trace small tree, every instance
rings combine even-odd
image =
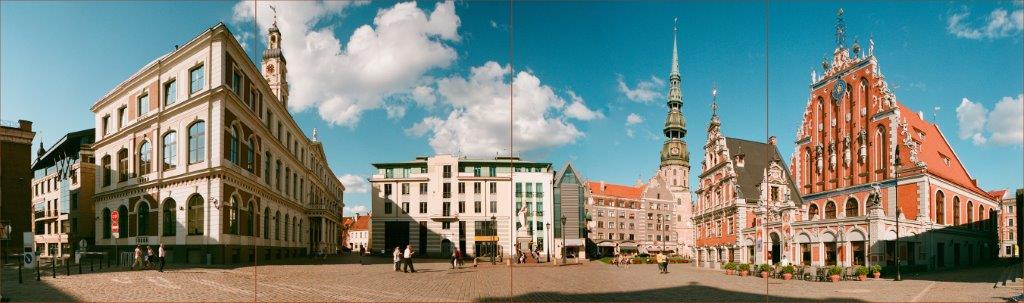
[[[731,262],[728,262],[724,264],[723,268],[727,270],[735,270],[737,266],[735,263]]]
[[[741,271],[749,271],[750,269],[750,264],[744,263],[742,263],[738,265],[738,269]]]
[[[787,265],[782,268],[782,272],[784,273],[793,274],[796,272],[796,267],[792,265]]]

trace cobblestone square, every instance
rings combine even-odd
[[[621,268],[596,262],[558,267],[548,266],[512,267],[488,264],[449,271],[449,265],[439,260],[421,260],[417,265],[418,273],[396,273],[385,259],[365,258],[363,266],[352,257],[321,260],[292,260],[286,263],[232,268],[170,268],[162,273],[153,270],[137,271],[100,271],[78,275],[75,268],[72,276],[65,276],[61,269],[56,279],[46,275],[36,282],[35,271],[24,271],[24,284],[18,284],[16,272],[8,267],[3,276],[5,295],[16,301],[383,301],[389,302],[406,301],[440,302],[454,301],[765,301],[766,291],[768,301],[806,301],[959,302],[1004,301],[1021,291],[1020,284],[994,288],[991,278],[1000,268],[988,267],[905,276],[901,283],[889,280],[845,281],[837,283],[777,280],[748,277],[727,276],[721,271],[697,268],[687,264],[672,264],[669,274],[660,275],[655,265],[633,265],[628,268]]]

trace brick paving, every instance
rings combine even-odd
[[[1021,292],[1020,281],[1014,286],[993,288],[989,277],[999,270],[992,267],[907,276],[900,282],[885,280],[859,282],[847,281],[837,283],[771,280],[749,277],[726,276],[721,271],[696,268],[690,265],[672,264],[669,274],[658,274],[655,265],[635,265],[625,268],[596,263],[558,267],[544,266],[514,267],[485,265],[453,271],[441,260],[423,260],[415,265],[420,272],[412,274],[394,272],[386,259],[366,258],[367,265],[361,265],[350,257],[325,260],[294,260],[256,267],[216,268],[171,268],[163,273],[152,271],[107,271],[64,276],[62,270],[56,279],[45,275],[41,281],[35,281],[35,272],[24,271],[25,284],[17,284],[16,271],[6,268],[3,277],[5,295],[16,301],[376,301],[420,301],[424,302],[479,301],[765,301],[767,288],[769,301],[921,301],[1004,302],[1010,297]]]

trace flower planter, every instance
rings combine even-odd
[[[725,273],[726,271],[726,275],[733,275],[733,270],[726,270]]]
[[[830,278],[831,282],[835,283],[839,281],[841,277],[838,275],[831,275]]]
[[[792,278],[792,274],[788,273],[784,273],[783,275],[783,279],[786,280],[791,280]]]
[[[858,275],[858,280],[861,281],[866,281],[867,277],[866,275]]]
[[[880,272],[874,272],[873,274],[873,278],[875,279],[879,279],[880,277]]]
[[[744,277],[749,275],[749,271],[740,271],[739,273],[741,277]]]
[[[761,274],[759,275],[763,276],[761,277],[767,279],[769,277],[769,273],[767,272],[761,272]]]

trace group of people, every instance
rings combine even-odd
[[[413,264],[412,257],[415,253],[412,249],[411,245],[407,245],[403,252],[399,247],[396,246],[393,252],[394,271],[401,271],[406,273],[410,272],[415,273],[416,271]]]
[[[663,253],[664,252],[659,252],[656,256],[655,258],[658,265],[659,266],[660,274],[665,274],[669,273],[668,270],[668,262],[669,264],[668,256]]]
[[[613,263],[618,267],[624,267],[628,268],[632,261],[635,255],[636,254],[618,254],[613,257],[612,263]]]
[[[159,272],[163,272],[165,266],[166,256],[165,245],[161,243],[158,248],[157,252],[154,252],[153,248],[147,245],[144,252],[141,245],[137,245],[134,251],[134,261],[131,267],[132,270],[135,270],[137,265],[141,269],[153,269],[159,262]]]

